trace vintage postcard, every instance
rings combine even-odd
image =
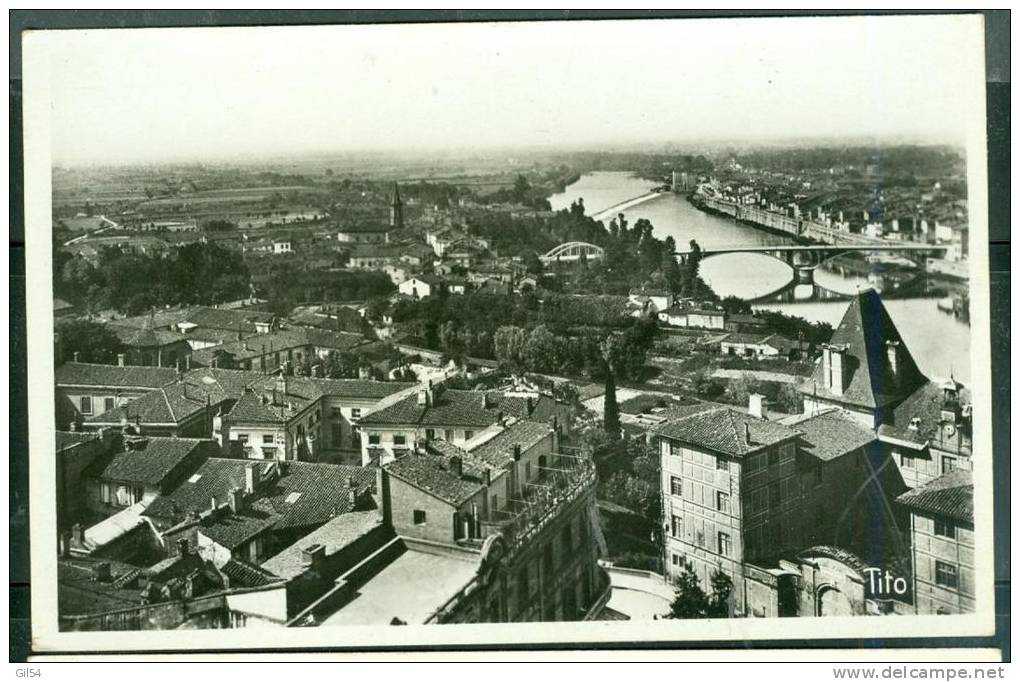
[[[980,15],[344,25],[234,28],[31,31],[24,36],[24,123],[28,297],[33,650],[41,653],[176,652],[483,645],[488,647],[983,635],[993,634],[991,443],[983,29]]]

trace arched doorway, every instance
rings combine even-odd
[[[818,588],[816,600],[816,608],[818,616],[850,616],[855,615],[850,599],[842,592],[832,585],[824,585]]]

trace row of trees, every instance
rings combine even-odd
[[[140,254],[113,248],[103,250],[95,264],[84,258],[59,251],[55,252],[54,287],[57,296],[80,305],[90,313],[111,308],[130,315],[140,314],[152,308],[170,305],[209,305],[246,297],[250,292],[250,274],[240,254],[215,244],[193,243],[172,250],[165,254]]]

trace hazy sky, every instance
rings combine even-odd
[[[709,20],[203,29],[53,32],[43,42],[51,51],[52,141],[54,163],[206,159],[245,154],[466,146],[591,145],[729,138],[742,140],[797,136],[912,136],[961,142],[963,122],[980,101],[981,57],[973,48],[981,26],[971,17],[863,17],[834,19]]]

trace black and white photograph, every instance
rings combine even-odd
[[[980,15],[461,22],[29,31],[23,39],[31,498],[33,642],[40,651],[172,650],[419,643],[511,643],[987,635],[993,630],[990,368],[983,29]]]

